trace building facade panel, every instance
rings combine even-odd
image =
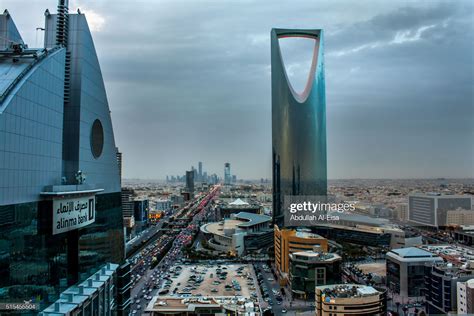
[[[30,202],[38,200],[39,194],[46,185],[61,184],[63,109],[63,95],[65,50],[61,49],[52,53],[33,68],[11,92],[1,105],[0,120],[0,205],[5,205]]]

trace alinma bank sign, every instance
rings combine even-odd
[[[58,199],[53,201],[53,235],[59,234],[86,226],[94,222],[95,220],[95,196],[86,196],[88,197],[83,197],[63,199]]]

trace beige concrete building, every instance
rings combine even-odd
[[[447,217],[446,221],[447,225],[474,225],[474,211],[458,210],[454,210],[450,211],[447,211]]]
[[[386,314],[386,293],[369,286],[354,284],[341,284],[335,285],[320,286],[316,287],[316,316],[333,316],[364,315],[381,316]]]
[[[286,279],[289,269],[289,255],[296,252],[313,250],[314,246],[319,246],[322,252],[328,252],[328,241],[323,237],[305,230],[285,229],[279,229],[277,225],[274,225],[274,232],[275,258],[275,263],[282,277]]]

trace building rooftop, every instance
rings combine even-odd
[[[238,198],[232,202],[229,203],[229,205],[233,206],[237,206],[250,205],[250,204],[246,202],[239,198]]]
[[[308,261],[315,262],[315,261],[322,262],[330,262],[342,259],[338,254],[332,253],[317,252],[310,250],[306,251],[304,251],[296,252],[290,254],[290,258],[293,259],[297,259],[297,257],[307,257]]]
[[[118,264],[108,263],[79,285],[75,285],[66,289],[57,301],[46,308],[40,315],[54,315],[58,314],[62,315],[71,313],[73,311],[82,303],[98,293],[99,289],[103,284],[111,279],[118,268]]]
[[[355,224],[359,224],[373,226],[382,226],[387,225],[391,222],[387,219],[383,218],[376,218],[364,215],[356,214],[339,213],[335,212],[337,213],[331,213],[331,215],[337,215],[339,218],[338,222],[339,221],[347,221],[352,222]]]
[[[232,215],[231,219],[226,219],[222,221],[205,224],[201,226],[201,231],[204,233],[210,233],[229,237],[230,234],[233,234],[236,229],[241,228],[244,232],[247,228],[261,224],[268,223],[271,221],[271,217],[264,215],[255,214],[243,212],[240,213]]]
[[[314,239],[319,239],[323,238],[323,237],[317,234],[313,233],[308,230],[302,229],[298,229],[295,234],[295,236],[299,238]]]
[[[232,306],[239,309],[247,309],[248,307],[253,310],[253,306],[258,304],[257,294],[258,288],[255,273],[251,264],[236,264],[214,265],[209,264],[207,265],[188,265],[174,266],[169,269],[169,275],[165,276],[165,282],[160,290],[147,307],[147,311],[168,310],[172,310],[191,311],[197,307],[202,306],[222,306],[225,308]]]
[[[199,306],[212,307],[210,306],[217,307],[222,305],[213,298],[184,298],[170,297],[166,297],[158,298],[160,297],[155,297],[152,302],[147,309],[157,311],[183,311],[194,312]]]
[[[401,257],[406,258],[429,258],[434,256],[434,254],[428,251],[415,247],[407,247],[409,248],[404,248],[394,249],[390,251]]]
[[[361,285],[357,284],[337,284],[333,285],[319,286],[315,288],[322,290],[324,297],[335,298],[343,298],[360,297],[377,295],[381,292],[370,286]]]
[[[175,296],[178,297],[184,293],[188,293],[192,296],[206,296],[210,297],[227,296],[235,296],[250,297],[251,292],[256,288],[255,274],[251,265],[245,264],[231,264],[229,265],[189,265],[175,266],[171,267],[168,279],[169,287],[169,293],[175,292]],[[239,286],[233,286],[229,289],[226,285],[234,285],[233,282]],[[165,295],[170,297],[170,294]]]
[[[458,265],[467,265],[474,261],[474,249],[470,248],[463,247],[459,245],[449,244],[451,245],[426,245],[419,247],[424,250],[440,257],[453,264]]]
[[[425,193],[421,192],[416,192],[414,193],[410,193],[409,196],[412,197],[422,197],[441,198],[471,198],[471,196],[470,195],[456,194],[450,194],[443,192],[444,193],[434,192],[429,192]]]
[[[232,217],[236,219],[245,221],[238,225],[240,227],[248,227],[268,222],[269,222],[273,219],[269,216],[244,212],[240,212],[236,214],[233,214]]]

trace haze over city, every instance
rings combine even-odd
[[[305,1],[296,6],[290,0],[274,6],[272,1],[181,1],[139,1],[131,5],[131,1],[71,1],[70,10],[75,12],[79,7],[90,23],[108,94],[117,144],[123,153],[124,177],[164,179],[167,174],[181,174],[199,161],[203,161],[205,169],[222,175],[224,162],[232,162],[232,173],[241,178],[271,178],[271,96],[270,73],[270,31],[272,27],[323,28],[325,32],[325,50],[327,98],[328,178],[393,178],[474,177],[472,140],[474,135],[473,76],[473,5],[471,1],[378,2],[368,1],[351,2],[351,10],[343,10],[342,2],[322,1]],[[43,33],[34,30],[44,24],[43,8],[55,11],[57,0],[30,1],[25,11],[25,4],[15,0],[1,0],[0,9],[8,8],[28,45],[32,47],[42,46]],[[307,72],[308,45],[302,44],[288,47],[287,71],[291,79],[296,79],[295,86],[301,86]]]

